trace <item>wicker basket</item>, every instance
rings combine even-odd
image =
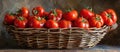
[[[89,48],[94,47],[98,42],[99,44],[99,42],[104,36],[106,34],[110,27],[108,26],[104,26],[101,28],[93,28],[87,29],[75,28],[75,27],[67,29],[54,29],[38,28],[16,28],[13,26],[9,25],[9,27],[7,24],[6,28],[8,33],[16,40],[18,45],[21,46],[25,46],[31,48],[55,48],[59,49],[66,48]]]

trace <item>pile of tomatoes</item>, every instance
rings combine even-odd
[[[5,24],[9,25],[13,25],[18,28],[69,28],[73,27],[86,28],[90,28],[94,27],[99,28],[105,25],[111,26],[112,25],[116,23],[117,19],[117,17],[115,11],[113,9],[109,9],[105,10],[99,14],[97,14],[88,9],[85,8],[79,11],[79,12],[74,9],[68,9],[65,11],[64,12],[60,9],[56,8],[57,9],[52,9],[52,10],[48,12],[46,11],[45,10],[42,6],[37,6],[33,8],[31,12],[32,14],[31,16],[30,13],[29,9],[25,7],[21,7],[17,12],[13,13],[6,13],[4,19]]]

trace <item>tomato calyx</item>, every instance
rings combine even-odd
[[[16,15],[19,14],[23,13],[22,12],[22,10],[20,9],[16,11]]]
[[[105,15],[109,18],[112,18],[111,14],[107,14]]]
[[[54,16],[58,16],[57,15],[56,9],[53,9],[52,12]]]
[[[39,13],[38,12],[37,10],[33,10],[33,12],[35,15]]]
[[[82,17],[81,16],[82,20],[80,21],[85,22],[87,21]]]
[[[25,19],[21,16],[17,18],[20,20],[23,21]]]
[[[17,14],[10,12],[12,13],[7,13],[10,14],[11,16],[15,16]]]
[[[41,19],[41,17],[36,17],[35,15],[35,17],[39,22]]]
[[[93,12],[93,9],[90,7],[86,7],[86,9],[87,9],[92,12]]]
[[[101,21],[100,16],[96,16],[95,20],[96,19],[98,21],[100,21],[100,19]]]
[[[65,12],[69,12],[73,10],[74,9],[70,8],[65,11]]]
[[[16,11],[17,14],[22,12],[20,9]]]

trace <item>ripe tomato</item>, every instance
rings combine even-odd
[[[103,19],[100,15],[96,14],[94,17],[90,18],[89,22],[91,27],[95,27],[99,28],[104,25],[104,23]]]
[[[17,18],[15,16],[7,13],[6,15],[5,13],[4,22],[9,25],[10,25],[14,24],[14,20]]]
[[[86,18],[80,17],[78,19],[74,20],[73,24],[75,27],[84,28],[89,28],[89,24],[88,20],[84,19]]]
[[[59,27],[57,22],[53,20],[48,20],[47,22],[46,20],[45,27],[48,28],[58,28]]]
[[[94,15],[94,13],[88,9],[82,9],[80,12],[80,16],[86,18],[88,21],[90,17],[91,19]]]
[[[26,18],[29,16],[29,12],[28,8],[24,7],[23,7],[20,9],[19,10],[17,14],[18,16],[22,16]]]
[[[58,9],[54,9],[52,10],[51,10],[48,16],[48,19],[50,19],[58,21],[62,18],[62,10]]]
[[[32,13],[33,15],[42,17],[45,10],[44,9],[42,6],[36,6],[38,7],[35,7],[32,9]]]
[[[76,19],[77,19],[78,15],[78,12],[75,10],[69,10],[69,11],[64,13],[63,16],[63,18],[67,20],[72,21]]]
[[[27,23],[27,19],[24,17],[17,17],[14,22],[14,26],[18,28],[25,28]]]
[[[58,23],[60,28],[71,28],[71,22],[66,20],[60,20]]]
[[[49,13],[48,12],[44,12],[42,17],[48,17]]]
[[[29,22],[28,22],[30,26],[30,27],[35,28],[42,28],[44,24],[46,21],[45,19],[37,16],[33,16],[30,20],[29,18]]]
[[[101,13],[101,15],[102,17],[105,23],[105,24],[110,26],[116,23],[117,19],[117,17],[115,11],[112,9],[108,9],[104,11]]]

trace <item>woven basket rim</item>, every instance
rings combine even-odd
[[[95,29],[100,30],[98,29],[103,29],[107,27],[112,27],[110,26],[105,25],[99,28],[95,27],[88,28],[86,29],[77,27],[65,28],[28,28],[30,27],[24,28],[18,28],[13,25],[2,24],[6,26],[10,26],[14,28],[15,29],[62,29],[60,30],[65,29],[81,29],[88,30],[89,29],[90,30]]]

